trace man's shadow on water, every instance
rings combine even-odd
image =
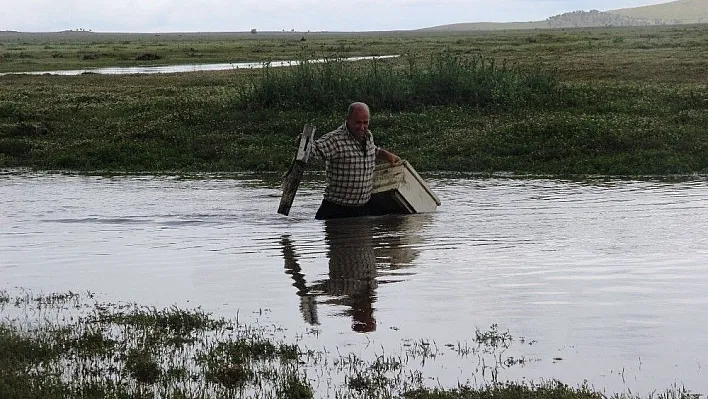
[[[290,275],[294,282],[300,302],[300,310],[306,322],[313,325],[319,324],[317,304],[340,305],[347,306],[344,314],[352,318],[352,330],[359,332],[370,332],[376,330],[376,320],[374,314],[374,304],[377,298],[378,277],[389,274],[403,275],[397,269],[410,267],[417,256],[420,249],[416,246],[423,241],[417,234],[428,218],[422,215],[414,215],[408,216],[393,215],[389,216],[324,220],[325,242],[328,248],[329,270],[327,278],[308,284],[299,262],[299,258],[290,237],[286,235],[281,237],[281,243],[286,274]],[[395,282],[394,278],[380,283]],[[318,300],[319,296],[327,299]]]

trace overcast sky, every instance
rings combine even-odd
[[[357,0],[97,0],[0,0],[0,30],[12,30],[30,32],[84,29],[101,32],[185,32],[248,31],[254,28],[258,30],[337,31],[407,30],[446,24],[469,22],[522,22],[543,20],[550,16],[577,10],[607,10],[665,3],[671,0]]]

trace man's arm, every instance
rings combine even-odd
[[[380,160],[385,160],[389,162],[389,164],[393,165],[400,162],[401,158],[397,155],[384,149],[380,148],[379,149],[376,155],[376,158]]]

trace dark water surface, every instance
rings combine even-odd
[[[708,388],[708,179],[702,176],[674,181],[593,180],[582,182],[536,179],[427,176],[428,183],[443,202],[437,213],[326,222],[312,220],[323,189],[319,179],[303,183],[288,218],[276,213],[280,194],[276,182],[250,176],[185,178],[167,177],[95,177],[54,174],[0,173],[0,289],[15,290],[19,287],[45,293],[89,290],[110,301],[134,301],[144,305],[198,307],[222,316],[285,327],[286,334],[297,335],[309,345],[362,354],[396,350],[416,340],[430,342],[441,354],[424,367],[436,384],[489,381],[478,360],[450,355],[447,348],[473,341],[477,330],[488,331],[492,325],[513,335],[516,344],[503,355],[526,359],[524,364],[497,370],[499,380],[542,381],[555,378],[574,386],[583,383],[612,392],[648,393],[678,385],[705,394]]]

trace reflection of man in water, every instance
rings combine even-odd
[[[336,219],[325,221],[325,241],[328,246],[329,270],[327,279],[318,281],[308,287],[289,237],[285,236],[281,237],[286,273],[292,276],[300,301],[300,309],[305,320],[311,324],[319,324],[316,306],[315,295],[333,297],[321,303],[348,306],[346,314],[352,317],[352,330],[359,332],[370,332],[376,330],[376,322],[373,316],[376,284],[376,258],[372,241],[373,232],[371,220],[367,218],[353,218],[349,219]]]
[[[281,237],[286,271],[293,279],[300,301],[300,309],[306,322],[310,324],[318,324],[316,296],[332,297],[321,303],[347,306],[346,314],[352,318],[352,330],[359,332],[370,332],[376,329],[373,304],[376,300],[377,275],[389,275],[385,282],[395,282],[412,273],[402,271],[410,266],[417,256],[416,246],[422,243],[417,235],[411,233],[420,229],[427,219],[422,215],[399,216],[393,215],[389,217],[332,219],[325,221],[325,241],[328,247],[329,269],[327,278],[308,286],[298,261],[298,257],[288,236]]]
[[[351,308],[347,312],[352,318],[352,330],[359,332],[368,332],[376,330],[373,303],[376,299],[376,259],[372,239],[373,233],[371,219],[367,218],[357,218],[346,220],[329,220],[325,222],[325,240],[329,247],[329,279],[321,284],[327,293],[338,298],[327,302],[347,305]]]

